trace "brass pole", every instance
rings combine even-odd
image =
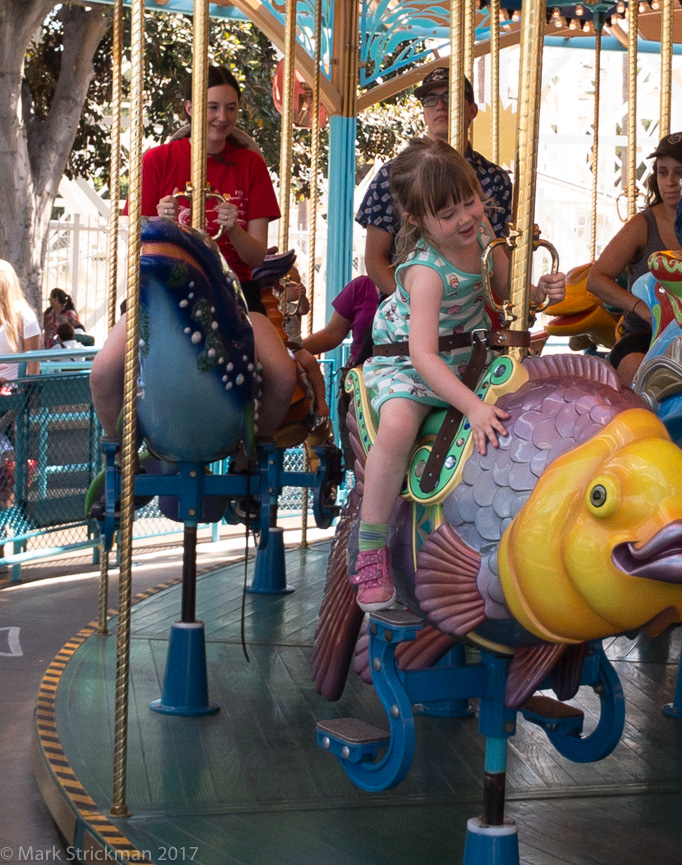
[[[451,96],[449,100],[449,143],[457,150],[461,152],[464,139],[463,85],[464,67],[464,46],[463,7],[466,2],[471,2],[471,0],[450,0],[450,68],[449,89]]]
[[[144,59],[144,0],[133,0],[131,7],[132,14],[131,45],[131,83],[130,106],[131,113],[130,186],[128,199],[129,221],[129,237],[127,267],[126,338],[124,372],[124,399],[121,476],[121,516],[119,534],[120,569],[119,582],[119,619],[118,624],[114,736],[113,791],[111,813],[115,816],[128,816],[126,792],[130,640],[130,617],[132,574],[132,550],[134,486],[137,453],[136,442],[136,398],[138,371],[139,329],[139,278],[142,166]]]
[[[464,3],[463,38],[463,71],[465,75],[473,85],[474,75],[475,18],[475,4],[472,0],[468,0]],[[464,80],[461,77],[459,91],[454,91],[451,86],[451,92],[458,92],[463,93]],[[466,136],[467,132],[471,135],[473,131],[463,128],[463,141]]]
[[[112,61],[112,110],[110,177],[109,181],[110,193],[109,256],[108,331],[112,329],[116,320],[116,309],[118,273],[118,238],[120,219],[119,199],[120,192],[121,149],[122,64],[123,52],[123,0],[115,0],[113,10]]]
[[[638,17],[639,13],[637,0],[631,0],[628,4],[628,54],[627,59],[628,67],[627,84],[628,98],[627,157],[627,214],[629,220],[636,214],[637,189],[636,176],[637,156],[636,152],[637,138],[636,132],[637,112],[637,103]]]
[[[521,42],[515,185],[518,192],[518,203],[515,226],[519,233],[511,260],[510,298],[516,319],[510,324],[511,330],[527,330],[529,318],[529,295],[534,235],[534,212],[542,70],[542,52],[545,18],[545,5],[544,1],[525,5],[521,23]],[[527,349],[512,348],[510,354],[520,360],[527,354]]]
[[[288,250],[289,223],[293,130],[293,96],[295,72],[296,32],[296,0],[286,0],[284,42],[283,92],[282,101],[281,136],[280,181],[280,207],[282,214],[279,225],[278,242],[280,253]]]
[[[661,0],[662,4],[661,13],[661,33],[660,37],[661,53],[660,113],[660,138],[666,137],[670,134],[671,110],[671,91],[673,48],[673,0]]]
[[[109,178],[110,200],[107,319],[108,331],[112,329],[116,320],[116,311],[118,272],[118,240],[120,219],[119,199],[120,195],[121,146],[122,63],[123,55],[123,0],[114,0],[112,42],[112,114],[110,174]],[[100,573],[98,607],[98,623],[97,632],[102,635],[108,635],[107,619],[109,571],[109,553],[100,542]]]
[[[595,64],[594,97],[593,142],[591,166],[592,170],[591,230],[590,243],[590,257],[593,262],[596,258],[597,207],[598,188],[599,127],[600,115],[600,91],[602,32],[601,22],[594,21],[600,25],[595,28]]]
[[[208,0],[195,0],[193,26],[192,112],[191,137],[191,223],[193,228],[203,231],[205,227],[206,185],[207,83],[208,64],[209,4]]]
[[[500,113],[499,109],[500,93],[500,0],[491,0],[489,9],[490,19],[490,49],[491,71],[491,158],[494,163],[499,164],[500,158],[499,146],[500,142]]]
[[[319,197],[317,180],[319,164],[320,129],[318,120],[320,105],[322,16],[322,0],[315,0],[314,41],[314,63],[315,73],[313,81],[311,136],[310,177],[309,252],[308,259],[309,263],[308,284],[309,310],[306,329],[309,335],[312,331],[314,308],[316,269],[316,232]],[[309,493],[308,487],[304,487],[302,495],[302,529],[301,548],[307,548],[308,509]],[[305,450],[305,469],[309,471],[309,460],[307,450]]]

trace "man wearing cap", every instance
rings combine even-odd
[[[365,264],[367,273],[385,295],[395,290],[394,268],[392,264],[394,253],[394,241],[400,225],[399,215],[395,213],[390,186],[390,160],[381,167],[373,179],[355,217],[356,221],[366,229]],[[473,150],[468,140],[468,127],[478,113],[471,82],[465,77],[464,91],[465,135],[463,146],[465,157],[474,169],[487,199],[486,213],[497,236],[504,236],[511,215],[512,186],[508,175],[504,170]],[[449,71],[447,67],[436,67],[414,92],[421,102],[428,136],[448,141],[449,132]]]

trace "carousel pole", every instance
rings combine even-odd
[[[110,198],[108,296],[108,332],[113,328],[116,318],[116,309],[118,274],[118,239],[120,219],[119,199],[120,194],[121,143],[122,64],[123,54],[123,0],[115,0],[113,10],[112,51],[112,103],[111,154],[109,184]],[[97,632],[102,635],[108,634],[107,619],[107,606],[109,575],[109,552],[100,532],[100,571]]]
[[[192,86],[192,107],[193,121],[191,125],[191,224],[194,229],[203,231],[205,227],[206,183],[207,88],[209,27],[208,0],[195,0],[193,24],[193,63]]]
[[[661,56],[661,81],[660,104],[660,127],[659,134],[662,139],[670,134],[671,112],[671,93],[673,46],[673,0],[661,0],[662,4],[661,11],[661,32],[660,36]]]
[[[500,116],[499,105],[500,83],[500,0],[491,0],[489,13],[490,29],[491,86],[491,149],[492,161],[497,165],[500,161],[499,143],[500,135]]]
[[[189,517],[183,520],[183,553],[181,619],[172,622],[171,626],[162,697],[150,703],[150,709],[158,713],[185,716],[201,716],[217,712],[220,706],[209,701],[204,622],[196,619],[196,587],[197,525],[200,517],[189,509]],[[203,231],[205,227],[206,183],[207,92],[209,29],[209,0],[195,0],[193,26],[192,125],[191,132],[191,221],[193,230]],[[190,479],[196,472],[195,468],[189,471]]]
[[[467,76],[473,87],[474,73],[475,20],[476,8],[474,2],[464,2],[464,8],[463,31],[462,37],[463,41],[463,76]],[[466,130],[463,126],[462,141],[464,141],[467,131],[472,135],[474,130]],[[464,77],[460,79],[461,84],[460,91],[454,91],[451,87],[451,92],[463,92]]]
[[[595,64],[594,97],[593,142],[591,166],[592,172],[591,223],[590,248],[590,260],[595,262],[596,256],[597,214],[598,186],[599,133],[600,113],[601,54],[602,40],[602,22],[595,12]]]
[[[282,213],[279,225],[278,239],[279,251],[284,252],[288,249],[291,181],[293,127],[293,98],[295,67],[296,35],[296,0],[286,0],[285,15],[284,44],[283,90],[281,122],[280,190],[280,202]]]
[[[319,125],[321,61],[322,13],[322,0],[316,0],[315,5],[314,30],[314,65],[315,73],[313,83],[311,137],[310,176],[309,252],[308,257],[308,285],[309,307],[306,330],[309,336],[312,332],[314,309],[316,270],[316,235],[319,197],[317,181],[319,162],[320,129]],[[302,493],[302,523],[301,548],[307,548],[308,511],[309,491],[308,487],[304,487]],[[309,471],[309,459],[307,450],[305,450],[305,469]]]
[[[449,144],[461,153],[464,140],[464,129],[465,119],[462,95],[463,90],[464,64],[464,7],[468,5],[467,0],[450,0],[450,66],[449,89],[451,96],[449,103]]]
[[[636,133],[637,107],[638,18],[639,13],[637,0],[629,0],[628,7],[628,48],[627,61],[628,65],[627,86],[628,102],[627,119],[627,219],[631,218],[636,214],[637,186],[636,168],[637,164],[637,137]]]
[[[130,93],[131,133],[128,206],[129,214],[129,238],[127,263],[126,336],[124,374],[124,397],[121,486],[121,512],[119,536],[119,548],[120,560],[114,737],[113,788],[111,814],[120,817],[129,816],[126,799],[130,641],[130,618],[132,575],[132,542],[134,510],[134,488],[136,461],[136,398],[138,371],[139,331],[139,261],[140,257],[141,187],[144,86],[144,0],[133,0],[131,7],[131,88]]]
[[[510,271],[510,298],[515,317],[510,326],[510,330],[527,330],[529,318],[529,292],[534,241],[534,223],[535,193],[542,73],[542,52],[545,17],[545,2],[525,4],[521,24],[521,59],[519,88],[515,183],[517,206],[515,213],[516,225],[510,228],[510,236],[514,227],[518,233],[512,253]],[[510,348],[509,353],[520,361],[527,354],[528,348]]]

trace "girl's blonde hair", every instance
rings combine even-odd
[[[23,338],[23,321],[21,307],[27,302],[17,275],[13,267],[8,261],[0,259],[0,326],[4,327],[6,338],[13,352],[20,351]]]
[[[471,165],[452,147],[440,139],[421,138],[411,140],[407,147],[391,162],[391,187],[394,199],[394,207],[398,208],[401,219],[401,226],[396,240],[397,263],[404,261],[422,238],[431,242],[424,227],[424,217],[433,216],[452,205],[457,205],[475,195],[485,200],[477,177]]]

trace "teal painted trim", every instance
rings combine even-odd
[[[162,5],[157,4],[154,0],[145,0],[145,8],[155,11],[169,12],[179,14],[194,15],[194,0],[168,0]],[[249,20],[247,16],[239,10],[231,6],[224,6],[214,3],[209,3],[209,17],[233,20],[241,20],[245,21]],[[96,3],[100,5],[113,5],[114,0],[94,0],[93,6]],[[130,0],[124,0],[123,5],[130,7],[131,3]]]
[[[595,37],[575,37],[570,39],[559,37],[545,37],[544,44],[549,47],[576,48],[595,50]],[[649,40],[638,39],[637,46],[638,53],[651,54],[660,54],[660,43]],[[602,50],[626,53],[627,49],[613,37],[603,37],[602,42]],[[682,54],[682,45],[676,43],[673,47],[673,54],[678,55]]]
[[[486,737],[485,762],[485,771],[488,773],[502,773],[506,772],[507,760],[507,738]]]

